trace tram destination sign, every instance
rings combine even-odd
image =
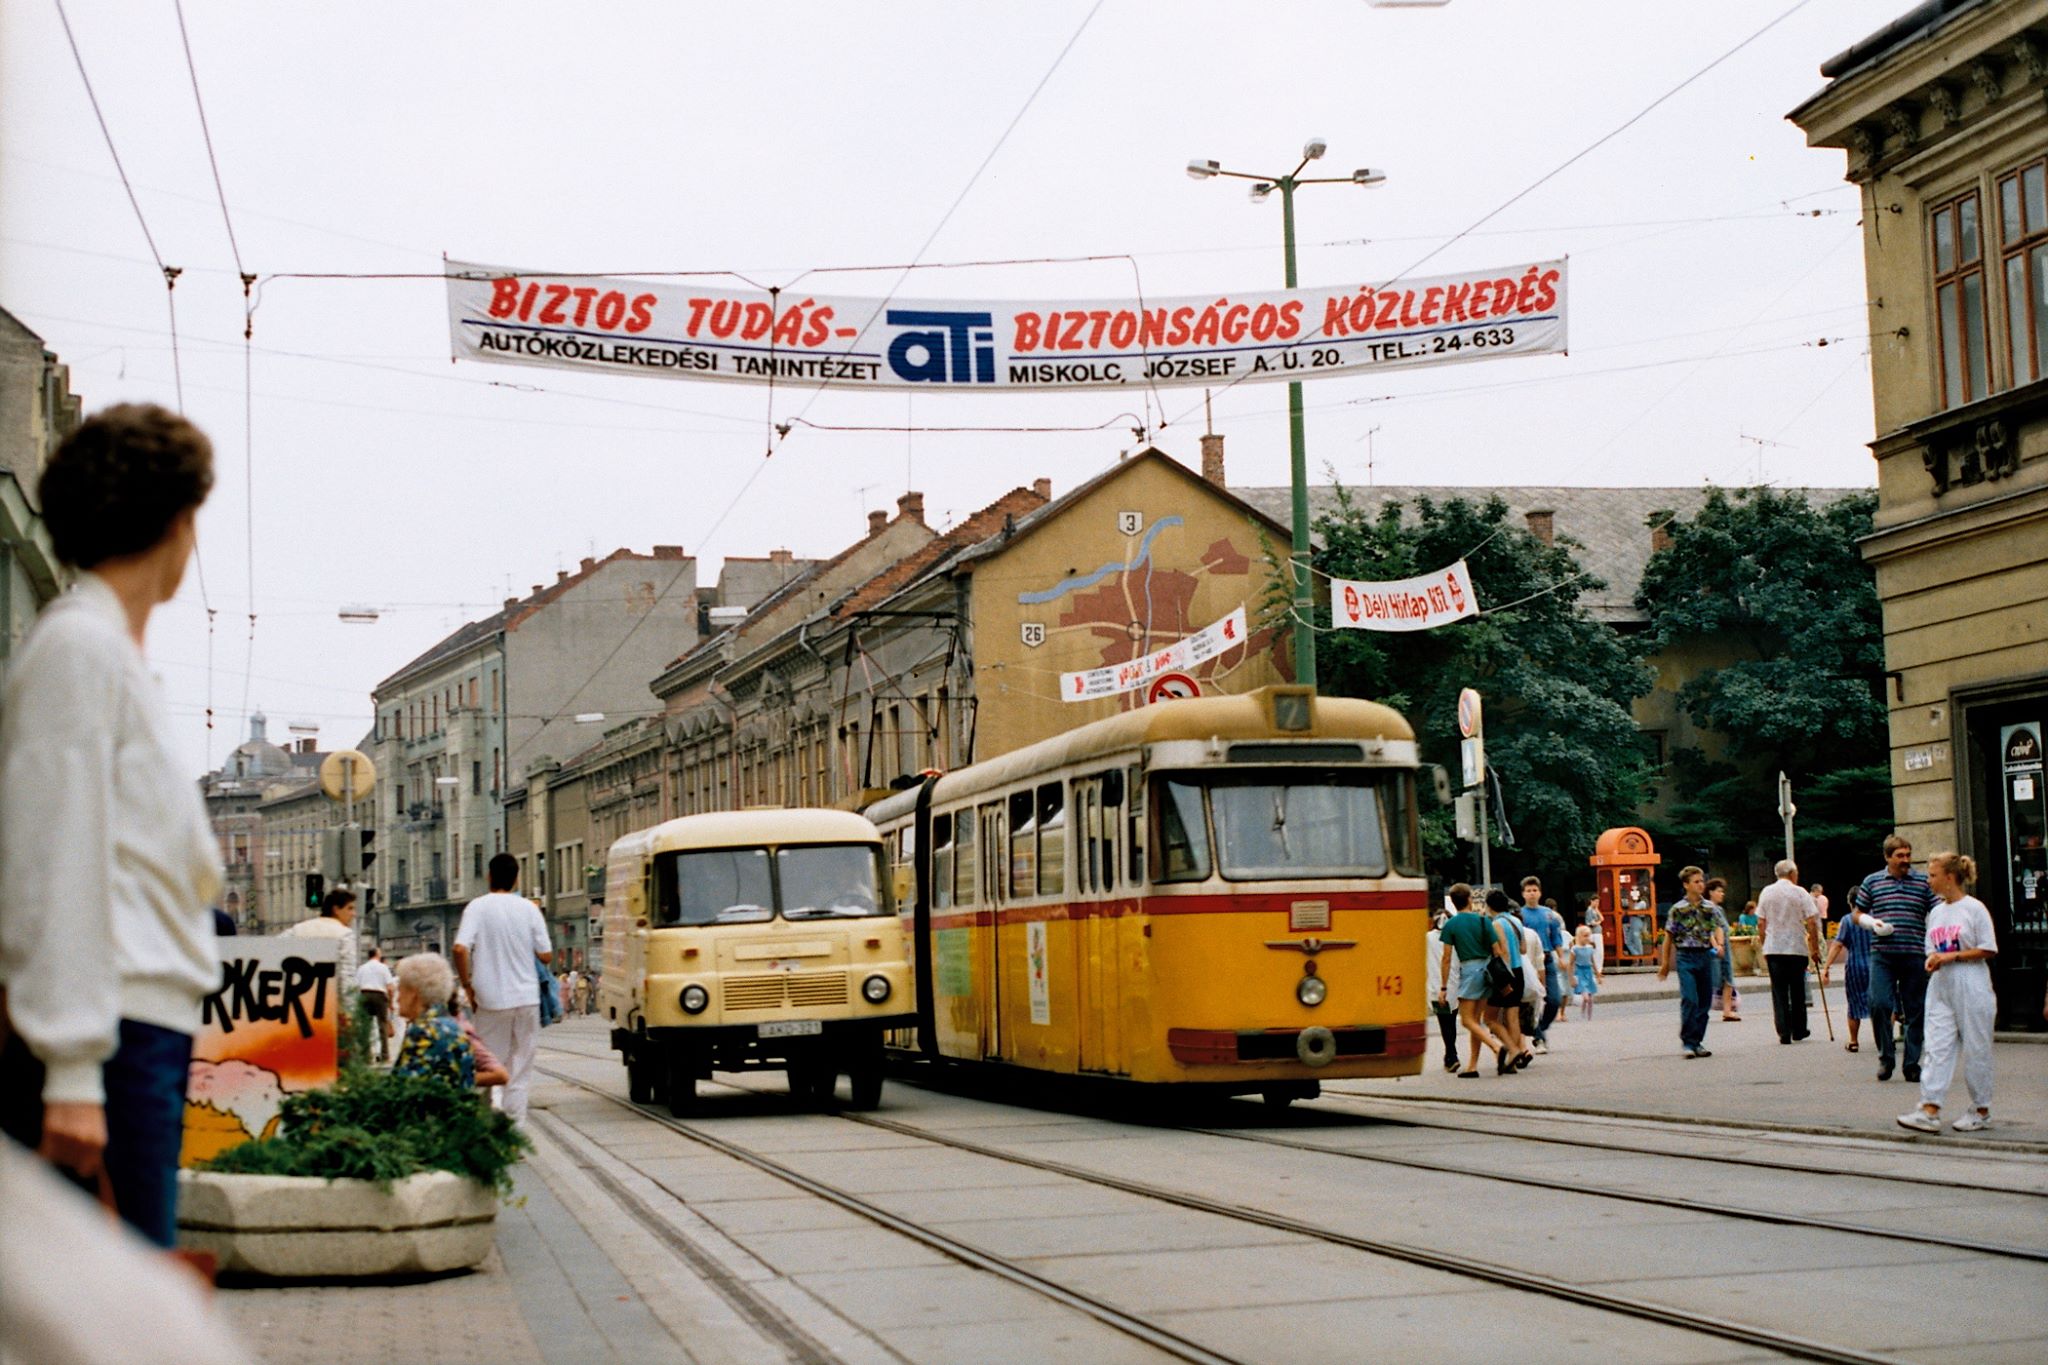
[[[579,274],[557,274],[450,262],[445,273],[453,353],[456,358],[560,369],[697,380],[878,390],[1106,390],[1325,378],[1512,356],[1565,352],[1567,263],[1562,259],[1385,283],[1170,298],[999,301],[879,299],[756,289],[734,290]]]

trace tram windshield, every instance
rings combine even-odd
[[[1395,824],[1393,865],[1413,867],[1408,816],[1398,790],[1382,791],[1389,778],[1364,771],[1290,771],[1279,773],[1174,776],[1161,780],[1159,800],[1161,880],[1205,880],[1213,868],[1229,881],[1386,876],[1390,869],[1388,820]]]
[[[776,850],[773,860],[765,847],[684,851],[659,855],[655,861],[657,923],[664,925],[705,926],[766,922],[780,915],[787,920],[864,917],[887,913],[878,893],[878,849],[868,844],[791,846]]]

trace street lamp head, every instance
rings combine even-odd
[[[1303,161],[1317,160],[1323,157],[1327,150],[1327,143],[1323,138],[1313,137],[1304,144],[1303,151]]]
[[[1386,172],[1380,169],[1372,168],[1361,168],[1354,170],[1351,176],[1352,182],[1361,186],[1374,186],[1383,183],[1386,178]]]
[[[1186,172],[1190,178],[1199,181],[1214,177],[1220,172],[1220,165],[1217,161],[1196,159],[1187,163]]]
[[[1255,182],[1248,191],[1251,202],[1258,204],[1266,202],[1275,187],[1271,182]]]

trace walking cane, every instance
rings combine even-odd
[[[1831,1015],[1828,1008],[1826,996],[1826,977],[1817,972],[1819,993],[1830,1044],[1836,1040],[1832,1027]]]

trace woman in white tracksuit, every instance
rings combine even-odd
[[[1988,1126],[1993,1083],[1992,1045],[1996,1006],[1988,962],[1998,950],[1988,908],[1964,890],[1976,879],[1974,860],[1956,853],[1936,853],[1928,863],[1928,881],[1939,901],[1926,917],[1927,985],[1924,1007],[1924,1048],[1921,1070],[1921,1102],[1919,1108],[1898,1118],[1899,1125],[1921,1132],[1940,1132],[1940,1110],[1960,1058],[1974,1110],[1953,1122],[1955,1132],[1975,1132]]]

